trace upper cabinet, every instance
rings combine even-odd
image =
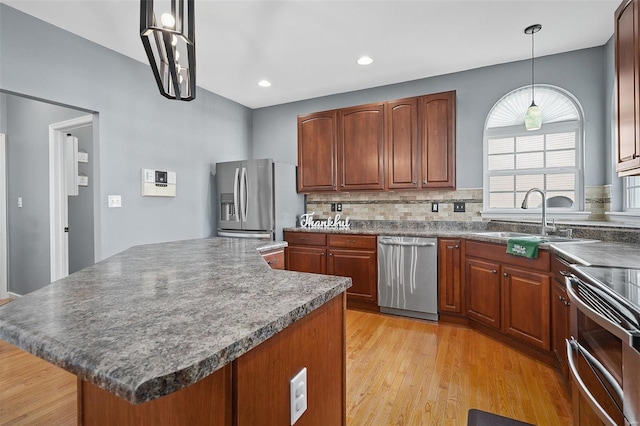
[[[625,0],[615,12],[615,38],[617,93],[617,127],[618,133],[617,150],[618,154],[616,170],[620,176],[640,175],[640,4],[638,0]]]
[[[298,117],[298,192],[337,191],[337,111],[325,111]]]
[[[387,157],[387,189],[418,189],[419,167],[418,138],[418,98],[414,97],[385,103],[385,122]]]
[[[362,190],[384,190],[384,105],[380,103],[347,108],[339,110],[338,131],[338,157],[341,191]]]
[[[452,91],[442,93],[316,113],[298,117],[298,193],[371,190],[455,189],[455,138],[456,92]]]
[[[424,96],[420,97],[419,112],[419,125],[421,160],[421,188],[455,189],[455,131],[456,125],[455,120],[456,104],[455,91]]]

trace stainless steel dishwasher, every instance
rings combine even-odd
[[[437,281],[437,238],[378,236],[378,302],[381,312],[438,321]]]

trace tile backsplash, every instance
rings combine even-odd
[[[362,192],[311,194],[307,195],[306,204],[306,212],[313,213],[317,217],[326,217],[336,215],[331,210],[331,203],[342,203],[342,217],[348,216],[353,220],[390,220],[423,221],[464,221],[481,220],[480,213],[483,207],[482,194],[482,189],[462,189],[458,190],[442,190],[391,192]],[[465,212],[454,212],[454,202],[463,202],[465,206]],[[432,203],[438,203],[438,212],[432,212]]]
[[[306,212],[312,213],[319,218],[333,216],[338,213],[343,217],[349,217],[353,220],[431,221],[480,221],[483,207],[483,192],[482,188],[471,189],[387,192],[360,192],[309,194],[306,198]],[[589,220],[606,220],[605,215],[611,209],[611,189],[609,184],[604,186],[586,186],[585,191],[585,210],[590,212]],[[454,212],[454,204],[458,202],[465,203],[465,212]],[[331,203],[342,203],[342,212],[332,212]],[[438,212],[432,212],[432,203],[438,203]]]

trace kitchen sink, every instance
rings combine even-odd
[[[551,243],[566,242],[576,243],[589,242],[593,242],[597,240],[577,239],[552,235],[543,236],[543,235],[514,232],[488,231],[486,232],[477,232],[473,235],[497,238],[501,238],[505,239],[523,237],[536,237],[543,238],[547,240]]]

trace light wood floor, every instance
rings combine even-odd
[[[348,310],[347,318],[347,424],[351,426],[380,425],[466,425],[467,410],[476,408],[539,425],[572,425],[568,392],[559,375],[555,370],[470,329],[463,327]],[[76,425],[76,377],[5,342],[0,341],[0,425]]]

